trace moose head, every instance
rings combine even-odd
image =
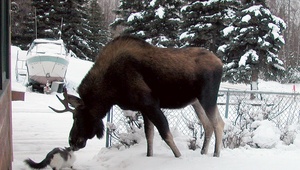
[[[71,147],[75,150],[78,150],[85,147],[86,145],[86,141],[96,136],[100,139],[103,135],[104,131],[104,126],[102,121],[103,120],[96,117],[92,116],[94,114],[90,114],[91,110],[87,108],[87,107],[81,99],[75,96],[68,94],[66,88],[64,88],[64,94],[63,92],[64,99],[61,99],[58,95],[57,97],[61,103],[65,106],[65,110],[58,110],[53,108],[49,106],[49,108],[58,113],[68,112],[68,111],[72,113],[73,115],[73,125],[69,135],[69,143]],[[70,106],[72,107],[74,108],[70,108]]]

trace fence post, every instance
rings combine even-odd
[[[109,131],[110,130],[106,129],[106,148],[111,147],[111,137],[109,133]],[[113,106],[107,115],[107,122],[113,123]]]
[[[229,106],[229,88],[226,93],[226,102],[225,115],[226,120],[228,118]]]

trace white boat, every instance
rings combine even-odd
[[[57,40],[49,39],[35,39],[32,43],[28,51],[26,56],[26,60],[28,75],[28,83],[33,87],[39,87],[43,88],[47,85],[51,85],[54,82],[64,82],[69,62],[70,53],[67,50],[62,39]]]

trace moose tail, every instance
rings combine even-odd
[[[27,159],[23,161],[30,167],[34,169],[42,169],[46,167],[49,163],[50,162],[46,160],[48,159],[45,159],[39,163],[37,163],[30,159]]]

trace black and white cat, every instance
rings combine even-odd
[[[74,154],[74,152],[71,147],[62,148],[56,147],[58,148],[55,148],[47,154],[46,158],[42,161],[40,163],[36,163],[30,159],[26,159],[24,162],[30,167],[34,169],[42,169],[48,166],[46,165],[48,165],[54,170],[59,170],[62,168],[69,168],[73,169],[73,163],[74,163],[76,158]]]

